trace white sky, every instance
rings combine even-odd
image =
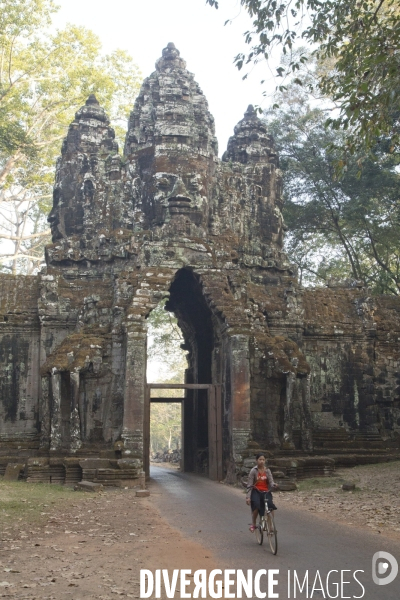
[[[226,148],[227,141],[235,125],[242,117],[249,103],[267,107],[270,101],[262,96],[263,89],[272,94],[276,85],[266,64],[261,64],[253,69],[247,80],[242,80],[243,71],[239,72],[233,63],[234,56],[246,47],[242,35],[251,25],[250,19],[240,6],[240,0],[220,0],[220,9],[216,10],[205,4],[205,0],[58,0],[61,9],[53,18],[55,25],[60,28],[70,23],[87,27],[100,37],[105,53],[118,48],[127,50],[146,78],[154,69],[155,62],[161,55],[162,50],[170,41],[175,44],[208,99],[210,110],[215,119],[220,155]],[[224,22],[231,17],[234,23],[224,27]],[[262,78],[267,82],[260,86]]]

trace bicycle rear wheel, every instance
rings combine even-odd
[[[255,531],[257,541],[259,545],[262,545],[263,543],[263,523],[261,518],[260,518]]]
[[[267,533],[268,539],[271,550],[274,555],[276,555],[278,550],[277,533],[275,526],[273,514],[271,512],[266,514],[265,521],[266,519]]]

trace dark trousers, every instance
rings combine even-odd
[[[258,509],[260,516],[264,516],[265,512],[265,497],[268,504],[268,510],[276,510],[276,507],[273,502],[272,493],[270,492],[261,492],[257,489],[253,489],[251,493],[251,511]]]

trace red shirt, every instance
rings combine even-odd
[[[267,474],[265,470],[262,474],[259,470],[258,473],[256,482],[253,487],[262,492],[268,492],[268,487]]]

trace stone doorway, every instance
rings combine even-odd
[[[165,376],[153,383],[147,373],[144,407],[144,428],[143,459],[147,474],[149,469],[150,423],[150,404],[155,401],[168,402],[180,401],[182,408],[182,434],[181,439],[182,469],[187,472],[195,472],[207,475],[214,479],[222,479],[222,437],[222,405],[221,380],[222,374],[220,345],[221,335],[221,324],[219,318],[211,310],[204,292],[204,285],[199,275],[189,268],[182,268],[176,272],[168,288],[168,298],[164,308],[174,316],[183,338],[180,347],[188,353],[185,357],[186,366],[181,378],[175,380],[168,379],[168,368],[165,372]],[[171,398],[171,393],[160,394],[165,398],[152,398],[151,390],[182,390],[181,398]]]
[[[220,480],[224,477],[223,472],[222,449],[222,406],[221,385],[209,384],[174,384],[148,383],[146,387],[144,414],[144,468],[147,478],[149,474],[150,434],[150,411],[152,402],[180,402],[182,406],[182,453],[181,470],[186,471],[194,471],[195,453],[199,451],[195,429],[197,429],[195,419],[197,394],[201,393],[206,396],[207,430],[204,439],[208,439],[206,449],[207,455],[208,475],[211,480]],[[158,397],[151,398],[151,389],[181,389],[183,393],[181,398]]]

